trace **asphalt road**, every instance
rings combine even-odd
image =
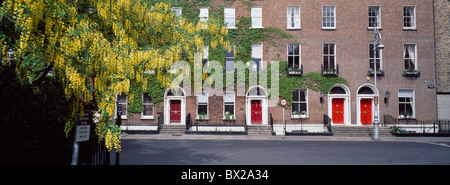
[[[185,140],[137,139],[124,139],[122,142],[122,150],[120,154],[120,164],[123,165],[450,165],[450,143],[446,142],[437,143],[417,142],[384,142],[362,141],[303,141],[281,140]],[[111,155],[113,162],[116,155]]]

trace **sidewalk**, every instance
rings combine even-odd
[[[180,140],[275,140],[298,141],[373,141],[372,137],[354,137],[332,136],[284,136],[262,135],[180,135],[158,134],[122,134],[122,139],[156,139],[167,140],[171,139]],[[446,142],[450,143],[450,137],[397,137],[380,137],[380,141],[385,142]]]

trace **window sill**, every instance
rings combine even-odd
[[[263,29],[265,27],[250,27],[250,29]]]
[[[301,30],[301,27],[297,27],[291,28],[287,27],[289,28],[286,28],[286,30]]]
[[[308,115],[304,115],[300,116],[296,115],[292,116],[291,114],[291,119],[298,119],[309,118],[309,116]]]
[[[382,30],[382,28],[380,27],[368,27],[367,30],[374,30],[375,29]]]
[[[201,119],[198,117],[196,117],[195,120],[202,121],[208,121],[209,119],[209,117]]]
[[[227,27],[227,29],[237,29],[237,27]]]
[[[154,118],[154,116],[141,116],[141,118],[139,119],[146,120],[153,120]]]
[[[329,31],[337,30],[337,29],[335,26],[334,28],[332,27],[327,28],[329,27],[322,27],[322,30],[331,30]]]
[[[414,117],[407,118],[405,117],[398,117],[399,120],[416,120],[416,118]]]
[[[417,28],[404,28],[401,30],[406,31],[417,31]]]

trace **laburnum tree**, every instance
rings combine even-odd
[[[173,78],[170,68],[173,63],[182,60],[193,64],[195,52],[202,52],[206,36],[212,48],[218,47],[231,48],[227,39],[228,29],[219,19],[211,18],[205,23],[197,20],[187,20],[174,14],[169,3],[165,2],[159,2],[155,4],[148,4],[143,0],[4,0],[0,12],[0,19],[12,24],[14,29],[10,34],[0,33],[0,45],[2,58],[7,58],[9,49],[15,50],[15,69],[21,83],[26,84],[35,91],[39,91],[39,83],[43,77],[50,73],[63,84],[66,99],[69,103],[69,108],[72,112],[66,123],[66,134],[71,131],[79,118],[83,115],[83,102],[90,102],[95,105],[99,117],[97,121],[95,130],[99,140],[105,139],[105,144],[110,151],[113,147],[120,151],[121,129],[113,122],[116,95],[125,94],[129,95],[129,101],[133,101],[133,95],[130,91],[130,83],[137,84],[139,88],[146,89],[149,78],[145,71],[154,71],[157,78],[165,87],[169,87]],[[8,60],[4,60],[4,65],[11,65]]]

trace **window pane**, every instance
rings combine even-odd
[[[207,114],[207,105],[198,105],[197,108],[198,108],[197,113],[200,114]]]
[[[329,67],[334,69],[335,67],[335,61],[334,63],[335,59],[334,56],[330,56],[329,61]]]
[[[261,43],[255,43],[257,44],[252,44],[252,58],[257,58],[261,59],[262,57]]]
[[[125,95],[118,95],[117,97],[117,101],[120,103],[126,103],[127,101],[127,96]]]
[[[231,50],[225,49],[225,57],[229,58],[233,58],[234,56],[234,48],[232,44],[231,46]]]
[[[233,8],[226,8],[225,7],[224,12],[225,17],[235,17],[235,9]]]
[[[235,27],[235,18],[234,17],[230,18],[231,17],[226,17],[225,20],[225,24],[229,27]]]
[[[329,54],[334,54],[335,52],[334,51],[335,47],[334,49],[334,44],[328,44],[329,46]]]
[[[307,104],[305,103],[300,103],[300,113],[302,113],[306,114],[307,112]]]
[[[223,99],[224,97],[224,101],[225,103],[229,103],[233,104],[234,102],[234,96],[235,96],[234,92],[225,92],[224,96]]]
[[[299,101],[299,90],[295,90],[292,94],[292,100],[295,101]]]
[[[198,92],[197,95],[197,103],[207,103],[208,101],[208,93],[206,92]]]
[[[149,116],[153,115],[153,105],[144,105],[144,109],[143,114],[145,116]]]
[[[252,27],[262,27],[262,19],[260,18],[252,18]]]
[[[234,115],[234,105],[225,105],[225,115],[228,111],[229,114]]]
[[[292,113],[294,116],[296,112],[298,114],[300,111],[300,104],[298,103],[293,103],[292,106]]]
[[[226,58],[225,68],[227,72],[231,72],[235,70],[234,67],[234,63],[233,59]]]
[[[296,44],[291,45],[293,46],[293,54],[295,55],[299,55],[299,46],[300,45]]]
[[[148,93],[144,93],[143,96],[143,103],[152,103],[152,101]]]
[[[300,90],[300,101],[306,101],[306,95],[304,90]]]
[[[294,57],[290,56],[288,58],[288,68],[293,68],[294,66]]]
[[[254,7],[256,8],[252,8],[251,11],[251,17],[262,17],[262,8]]]
[[[293,55],[294,51],[293,53],[293,45],[292,44],[288,44],[288,55]]]
[[[299,57],[300,56],[295,56],[294,59],[294,67],[296,68],[300,68]]]

